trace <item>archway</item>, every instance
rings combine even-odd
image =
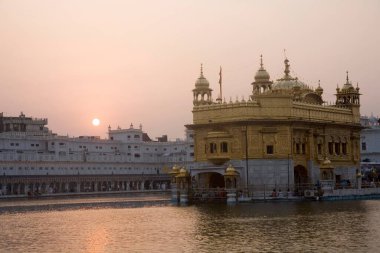
[[[224,188],[225,186],[224,177],[220,173],[212,172],[205,172],[207,173],[202,173],[198,174],[198,176],[197,180],[194,180],[197,182],[192,182],[192,184],[197,186],[199,188]]]
[[[223,188],[225,187],[225,183],[223,175],[222,175],[218,173],[212,173],[210,176],[209,183],[209,187],[212,188]]]
[[[301,165],[297,165],[294,169],[294,180],[295,188],[296,192],[299,192],[299,194],[302,194],[304,190],[308,188],[309,179],[308,177],[308,173],[307,169],[303,166]]]

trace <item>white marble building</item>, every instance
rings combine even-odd
[[[364,128],[361,132],[361,165],[363,173],[367,172],[373,168],[377,168],[380,169],[380,121],[379,117],[372,116],[368,117],[364,116],[365,117],[361,117],[361,123]]]
[[[82,136],[76,137],[60,136],[55,134],[46,127],[48,119],[38,119],[27,117],[22,113],[17,117],[5,117],[1,112],[0,117],[0,173],[2,180],[3,193],[10,190],[5,189],[7,184],[6,178],[12,177],[59,176],[97,176],[118,175],[123,176],[130,175],[161,176],[175,164],[191,169],[194,153],[193,135],[191,131],[186,131],[185,139],[178,139],[174,141],[168,141],[166,136],[161,137],[156,141],[151,140],[147,134],[143,132],[142,127],[134,128],[132,124],[126,129],[119,128],[115,129],[108,128],[108,139],[102,139],[96,136]]]

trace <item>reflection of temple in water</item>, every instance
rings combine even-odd
[[[354,87],[349,79],[348,73],[344,84],[336,89],[336,103],[326,104],[322,98],[323,90],[319,82],[316,89],[291,76],[289,60],[285,59],[285,68],[283,77],[273,83],[261,60],[260,66],[252,83],[253,91],[246,99],[225,101],[220,95],[214,103],[212,99],[212,90],[201,68],[200,76],[196,81],[193,91],[193,123],[185,127],[194,131],[195,151],[195,167],[190,171],[191,181],[187,183],[196,189],[211,188],[226,188],[227,167],[231,164],[236,172],[237,187],[241,189],[259,190],[263,188],[296,192],[306,185],[323,183],[332,185],[346,179],[354,185],[360,164],[360,95],[358,86]],[[220,76],[220,94],[222,93]]]

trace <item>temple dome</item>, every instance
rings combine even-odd
[[[195,85],[196,88],[199,89],[207,89],[209,88],[209,84],[208,80],[204,77],[203,72],[203,67],[201,64],[201,70],[200,77],[196,80]]]
[[[262,67],[256,72],[255,77],[254,76],[256,82],[263,81],[268,81],[270,80],[270,76],[268,72],[263,68]]]
[[[273,90],[286,89],[300,88],[302,90],[309,90],[309,89],[306,84],[305,84],[297,79],[298,78],[293,78],[287,79],[281,78],[283,79],[278,79],[274,84],[273,86]]]
[[[290,69],[289,60],[287,59],[286,58],[284,62],[285,64],[285,69],[284,71],[285,75],[281,78],[276,81],[273,85],[273,90],[283,90],[283,89],[287,90],[292,89],[305,90],[309,91],[310,89],[307,85],[300,81],[299,81],[297,77],[295,78],[292,77],[289,73],[290,73]]]
[[[254,78],[256,83],[263,82],[269,82],[270,78],[270,76],[269,74],[263,66],[263,62],[262,55],[260,55],[260,67],[256,73]]]
[[[346,82],[343,86],[341,90],[342,91],[346,92],[355,91],[355,89],[349,79],[348,75],[348,71],[347,70]]]

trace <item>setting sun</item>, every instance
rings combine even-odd
[[[95,126],[99,126],[100,122],[101,121],[97,118],[95,118],[92,120],[92,124]]]

